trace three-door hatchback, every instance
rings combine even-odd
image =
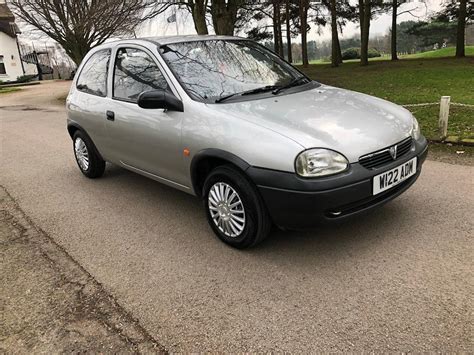
[[[410,187],[418,177],[427,152],[427,140],[421,135],[416,119],[406,109],[378,98],[321,84],[310,79],[266,48],[252,41],[235,37],[211,36],[182,36],[176,37],[123,40],[98,46],[89,52],[78,69],[67,100],[68,128],[79,168],[86,177],[97,178],[103,174],[107,161],[199,197],[203,202],[209,224],[219,238],[234,247],[242,248],[254,245],[267,236],[273,223],[281,228],[296,229],[312,227],[323,222],[337,221],[381,205],[399,195]]]

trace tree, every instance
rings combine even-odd
[[[397,51],[397,20],[398,12],[399,0],[392,0],[392,17],[391,38],[391,60],[394,61],[398,60]]]
[[[417,22],[413,21],[404,21],[396,25],[396,35],[397,39],[396,42],[397,48],[397,52],[401,52],[414,53],[422,49],[421,46],[421,42],[419,38],[415,35],[409,32],[412,28]]]
[[[281,5],[280,0],[274,0],[272,2],[273,10],[273,14],[272,18],[273,22],[274,44],[275,46],[274,50],[276,54],[277,52],[282,58],[283,56],[283,42],[282,37],[281,14]]]
[[[465,57],[465,29],[467,24],[474,22],[474,2],[472,1],[467,2],[467,0],[461,0],[457,1],[448,2],[444,8],[432,19],[433,21],[455,23],[457,28],[456,29],[456,57]]]
[[[308,25],[307,20],[308,18],[309,0],[299,0],[299,9],[300,25],[301,41],[302,51],[302,55],[303,67],[308,67],[309,63],[308,56],[307,39]]]
[[[331,20],[332,44],[331,60],[332,66],[337,67],[342,61],[341,49],[340,46],[338,33],[337,14],[336,0],[331,0],[330,5]]]
[[[467,5],[467,0],[460,0],[458,20],[457,28],[456,47],[456,57],[465,57],[465,29],[466,25]]]
[[[91,48],[102,43],[110,37],[131,34],[138,24],[148,17],[156,14],[155,9],[145,14],[145,10],[150,9],[150,5],[142,0],[103,0],[99,1],[91,0],[10,0],[16,16],[59,43],[77,66]],[[163,5],[158,11],[164,10],[167,5]]]
[[[237,20],[237,15],[239,10],[244,3],[244,0],[211,0],[211,12],[214,29],[215,33],[219,35],[233,35],[235,27]]]
[[[405,11],[399,12],[400,5],[401,6],[408,1],[405,0],[392,0],[390,7],[392,11],[392,16],[391,39],[391,60],[394,61],[398,60],[397,49],[397,42],[398,38],[397,31],[397,19],[399,15],[406,13],[410,13],[411,15],[417,17],[411,12],[416,9],[416,7],[411,9],[403,10]]]
[[[195,29],[198,35],[208,35],[208,30],[206,21],[206,17],[208,2],[208,0],[188,0],[185,5],[187,6],[192,15]]]
[[[293,59],[292,58],[292,53],[291,32],[291,26],[290,22],[291,14],[290,0],[286,0],[285,13],[286,30],[287,44],[287,56],[288,62],[292,63]]]
[[[419,44],[422,48],[426,48],[430,47],[432,49],[435,44],[442,45],[445,41],[452,42],[456,41],[456,31],[457,23],[452,22],[445,18],[436,18],[438,19],[433,19],[429,22],[420,21],[413,24],[411,28],[407,29],[407,33],[415,36],[418,38]]]
[[[370,23],[372,7],[371,6],[371,0],[359,0],[359,16],[361,39],[361,58],[360,62],[362,66],[368,65],[368,47],[369,39]]]

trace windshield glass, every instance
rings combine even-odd
[[[240,40],[209,40],[201,41],[185,42],[165,45],[161,46],[161,53],[182,84],[188,91],[190,95],[203,99],[215,100],[226,96],[268,86],[284,86],[303,75],[270,51],[252,41]]]

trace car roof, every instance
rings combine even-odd
[[[141,38],[142,40],[146,40],[154,42],[160,45],[164,45],[168,44],[186,42],[197,41],[220,40],[235,40],[239,39],[241,40],[246,38],[233,36],[213,35],[179,35],[177,36],[163,36],[149,37]]]
[[[147,37],[124,39],[115,40],[106,42],[100,45],[94,47],[90,52],[91,53],[101,50],[111,48],[122,43],[127,43],[144,44],[144,42],[152,43],[158,46],[176,43],[199,41],[222,40],[250,40],[246,38],[234,36],[212,35],[181,35],[177,36],[161,36]]]

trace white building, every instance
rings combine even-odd
[[[14,16],[4,0],[0,0],[0,81],[4,82],[17,80],[18,77],[27,74],[37,74],[36,66],[22,61],[20,54],[17,37],[20,32],[15,22]]]

